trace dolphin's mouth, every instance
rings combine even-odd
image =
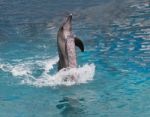
[[[72,20],[72,14],[70,14],[66,19],[66,23],[70,23]]]
[[[63,30],[67,31],[71,31],[71,27],[72,29],[71,24],[72,18],[72,14],[71,14],[67,16],[65,21],[63,25],[62,24]]]

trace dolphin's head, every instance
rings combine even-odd
[[[72,23],[71,25],[72,21],[72,14],[71,14],[67,16],[64,22],[60,28],[60,30],[63,34],[65,39],[66,37],[67,39],[67,37],[72,35]]]
[[[68,15],[70,16],[67,16],[62,26],[63,30],[66,31],[71,31],[72,29],[71,23],[72,21],[72,14]]]

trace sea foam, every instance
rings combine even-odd
[[[2,71],[11,73],[14,78],[20,78],[20,83],[26,85],[30,85],[38,87],[49,86],[55,86],[62,85],[69,86],[77,84],[86,83],[91,80],[93,80],[93,79],[95,72],[95,66],[93,63],[89,64],[88,63],[83,65],[76,68],[73,68],[63,69],[59,71],[52,74],[51,71],[55,71],[57,70],[53,67],[57,64],[58,60],[58,57],[52,57],[54,58],[50,58],[39,60],[29,60],[17,63],[13,65],[14,64],[6,63],[0,63],[0,68]],[[34,73],[35,71],[38,72],[40,71],[41,72],[39,75],[35,75]],[[70,79],[72,78],[70,77],[75,76],[75,80]]]

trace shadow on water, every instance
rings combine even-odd
[[[58,102],[60,103],[56,105],[57,109],[61,110],[60,111],[60,115],[61,113],[62,117],[81,117],[85,116],[85,108],[82,103],[84,100],[83,98],[77,99],[79,98],[71,97],[64,97],[63,99]]]

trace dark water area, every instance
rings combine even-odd
[[[120,0],[94,0],[90,1],[82,0],[24,0],[15,0],[11,1],[5,0],[0,0],[0,83],[0,117],[80,117],[84,116],[89,117],[150,117],[150,32],[150,0],[128,0],[124,1]],[[67,73],[63,72],[57,72],[57,67],[58,55],[56,42],[57,32],[65,17],[72,12],[73,15],[73,30],[74,34],[81,38],[85,46],[85,52],[81,53],[79,49],[77,49],[78,68]],[[79,74],[79,80],[76,82],[64,82],[62,79],[66,76],[64,75],[72,73],[76,70]]]

